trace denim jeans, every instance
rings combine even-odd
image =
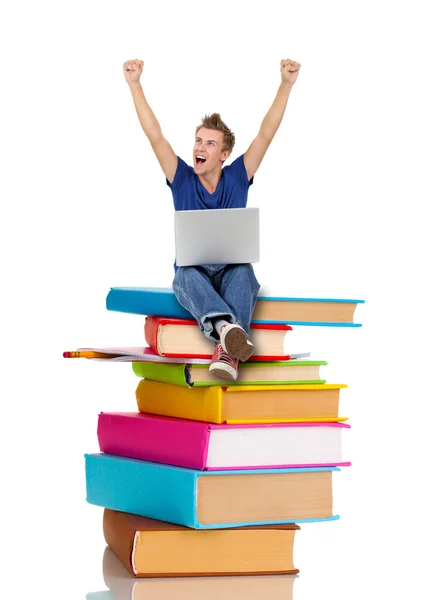
[[[231,323],[237,323],[249,334],[252,315],[255,306],[260,285],[257,280],[251,264],[233,264],[229,265],[209,265],[182,267],[177,268],[172,286],[175,295],[179,303],[192,314],[193,318],[197,321],[203,334],[209,339],[215,342],[219,341],[219,337],[214,329],[212,319],[221,318]]]

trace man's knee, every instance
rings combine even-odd
[[[175,274],[172,286],[174,286],[173,287],[182,285],[187,279],[189,276],[190,278],[190,272],[194,270],[193,267],[188,266],[190,267],[178,267]]]
[[[175,275],[172,286],[174,290],[183,291],[188,294],[199,293],[199,291],[207,289],[211,284],[210,280],[207,275],[203,273],[201,269],[195,266],[189,266],[185,267],[179,267]]]
[[[237,270],[237,274],[244,282],[249,283],[252,288],[259,288],[260,285],[257,279],[253,268],[251,264],[241,264],[236,266]]]

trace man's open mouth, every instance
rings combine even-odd
[[[200,155],[196,155],[196,163],[197,165],[202,164],[205,162],[206,162],[206,158]]]

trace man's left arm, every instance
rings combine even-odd
[[[267,150],[282,121],[291,89],[297,78],[301,65],[294,61],[287,59],[281,61],[280,65],[281,75],[281,83],[274,101],[262,122],[259,133],[250,145],[244,156],[244,162],[247,174],[248,180],[252,178],[258,169]]]

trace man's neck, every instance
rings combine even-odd
[[[220,167],[215,170],[198,176],[201,183],[210,194],[214,193],[217,188],[222,175],[222,167]]]

